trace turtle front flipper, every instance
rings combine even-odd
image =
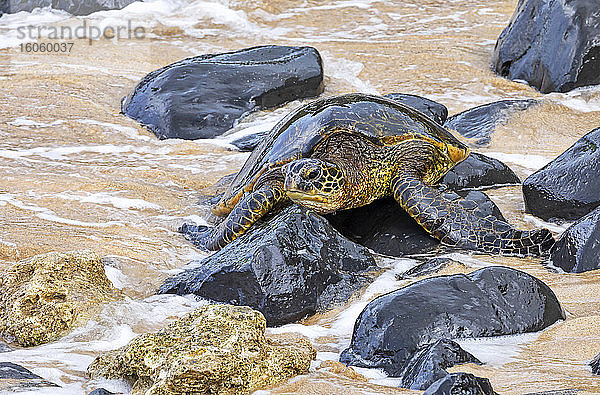
[[[245,194],[238,203],[225,220],[215,227],[199,226],[184,224],[179,230],[195,245],[203,250],[219,250],[247,231],[255,222],[268,212],[279,202],[285,198],[285,193],[279,184],[275,186],[265,186],[255,191]]]
[[[427,185],[414,176],[399,176],[392,183],[392,191],[395,199],[424,229],[445,244],[462,248],[476,250],[492,254],[515,255],[527,255],[538,256],[547,253],[555,242],[549,230],[541,229],[530,231],[524,231],[516,229],[509,224],[490,215],[484,215],[477,206],[463,199],[450,200],[440,191]]]

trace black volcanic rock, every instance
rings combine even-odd
[[[428,252],[438,247],[441,243],[429,234],[413,219],[405,212],[393,198],[383,198],[368,205],[353,209],[340,211],[325,216],[335,229],[353,241],[369,248],[378,253],[393,256],[402,256]],[[501,220],[505,220],[497,206],[482,191],[465,191],[460,194],[450,191],[446,191],[446,197],[452,200],[462,198],[475,203],[477,207],[487,215],[492,215]]]
[[[232,304],[249,306],[263,313],[270,327],[293,322],[339,303],[346,302],[353,292],[365,284],[369,275],[367,271],[375,267],[375,260],[364,247],[357,245],[340,235],[326,220],[303,207],[293,205],[254,225],[249,231],[214,254],[199,262],[193,262],[193,266],[166,280],[160,288],[159,293],[194,294],[210,300]],[[194,228],[187,226],[188,237],[193,238]]]
[[[428,116],[439,124],[443,124],[446,120],[448,116],[448,110],[444,105],[429,99],[416,95],[397,93],[392,93],[383,96],[402,103],[418,110]]]
[[[170,138],[192,139],[211,138],[221,134],[233,127],[236,121],[252,110],[271,108],[296,99],[316,96],[323,91],[323,70],[321,57],[316,49],[309,47],[261,46],[228,53],[204,55],[182,60],[152,72],[143,78],[122,104],[123,113],[145,125],[161,139]]]
[[[550,288],[541,281],[523,272],[505,267],[498,266],[484,268],[467,275],[461,274],[428,278],[374,299],[364,309],[356,321],[350,347],[342,352],[340,360],[343,364],[382,369],[392,376],[401,375],[414,354],[424,345],[443,339],[497,336],[538,331],[564,318],[559,302]]]
[[[5,343],[1,341],[0,342],[0,353],[8,352],[13,351],[13,349]]]
[[[51,7],[51,8],[65,11],[73,15],[80,16],[84,16],[99,11],[111,10],[116,9],[121,9],[130,4],[139,0],[25,0],[13,1],[7,0],[5,2],[0,0],[0,16],[2,12],[9,13],[14,13],[22,11],[31,11],[35,8]],[[3,3],[5,3],[3,8]]]
[[[239,151],[244,152],[249,152],[259,145],[268,134],[270,132],[267,130],[265,131],[247,135],[231,141],[231,144],[237,147]]]
[[[439,246],[440,242],[429,234],[413,219],[405,212],[393,198],[384,198],[365,206],[353,209],[340,211],[325,216],[334,228],[351,240],[381,254],[393,256],[401,256],[421,253],[431,251]]]
[[[418,277],[423,276],[437,272],[452,264],[465,265],[459,262],[447,257],[434,257],[418,264],[407,271],[397,276],[398,279],[403,279],[414,278]]]
[[[592,373],[597,374],[595,375],[600,375],[600,354],[598,354],[590,364],[592,369]]]
[[[524,80],[544,93],[553,92],[565,92],[578,87],[600,83],[600,20],[598,0],[519,0],[517,8],[508,25],[498,38],[492,58],[492,68],[499,74],[510,79]]]
[[[516,174],[506,165],[498,160],[478,153],[472,152],[466,159],[458,164],[443,177],[440,182],[455,190],[488,187],[498,185],[519,184],[520,180]]]
[[[476,107],[451,116],[444,122],[444,127],[455,131],[467,138],[477,139],[474,144],[480,146],[489,144],[491,137],[497,126],[506,123],[512,114],[516,112],[525,110],[538,103],[532,99],[526,99],[524,100],[505,100],[494,102]]]
[[[450,374],[440,379],[427,388],[423,395],[497,395],[487,378],[481,378],[468,373],[459,372]]]
[[[561,236],[553,247],[550,252],[550,263],[566,272],[573,273],[578,273],[600,269],[600,206],[569,227]]]
[[[546,220],[557,218],[568,220],[578,219],[590,212],[600,205],[600,151],[600,127],[587,134],[562,154],[547,165],[531,175],[523,183],[523,191],[526,210],[534,215]]]
[[[406,369],[401,373],[402,381],[402,387],[417,390],[425,390],[436,381],[448,375],[446,369],[460,363],[481,363],[476,357],[462,349],[457,343],[446,339],[441,339],[434,343],[423,347],[415,353],[407,365]]]
[[[46,380],[23,367],[14,363],[8,362],[0,362],[0,393],[5,393],[25,391],[29,392],[37,388],[48,387],[58,387],[57,385]]]
[[[98,388],[89,393],[88,395],[116,395],[116,393],[111,392],[103,388]]]

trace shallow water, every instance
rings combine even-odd
[[[106,257],[107,275],[129,298],[107,306],[97,320],[56,342],[44,346],[2,354],[0,359],[19,363],[64,388],[47,393],[82,393],[101,385],[108,389],[129,391],[122,382],[88,382],[84,371],[97,352],[122,346],[136,334],[156,330],[202,303],[190,298],[153,295],[163,279],[194,258],[203,257],[175,231],[185,221],[205,222],[207,210],[197,206],[198,195],[222,176],[237,171],[249,155],[232,150],[230,137],[195,142],[176,140],[159,141],[133,121],[119,114],[120,101],[147,72],[185,57],[264,44],[314,45],[323,55],[326,77],[325,96],[349,92],[386,93],[399,92],[423,95],[445,104],[452,114],[480,104],[507,98],[541,98],[540,94],[528,86],[496,77],[488,68],[495,41],[515,9],[517,0],[410,0],[401,2],[366,0],[306,1],[302,2],[254,0],[233,1],[158,0],[76,18],[62,12],[46,10],[2,16],[0,24],[0,266],[44,252],[89,248]],[[591,375],[585,363],[600,351],[600,280],[597,272],[564,275],[544,268],[538,260],[460,254],[456,257],[471,270],[488,265],[505,265],[524,270],[546,282],[557,295],[569,317],[540,334],[471,342],[464,347],[489,364],[482,366],[461,366],[452,370],[468,370],[490,379],[496,392],[513,394],[561,389],[576,389],[600,394],[600,378]],[[494,134],[490,146],[481,151],[504,161],[523,179],[558,155],[587,132],[600,125],[600,88],[585,88],[566,94],[544,95],[543,104],[513,117]],[[348,306],[273,331],[299,331],[310,337],[319,350],[318,360],[335,360],[349,341],[355,319],[369,299],[406,284],[395,277],[416,263],[410,259],[379,259],[384,273]],[[78,26],[84,22],[101,26],[143,26],[145,39],[97,40],[75,39],[71,54],[31,54],[20,52],[18,26]],[[395,382],[378,372],[358,370],[372,382],[318,368],[316,361],[310,374],[284,384],[274,391],[390,393],[411,392],[394,388]],[[525,213],[520,187],[505,187],[488,192],[511,222],[523,228],[546,226],[558,235],[567,225],[547,224]],[[293,102],[278,110],[253,114],[235,128],[236,135],[267,128],[300,103]],[[451,267],[443,273],[454,273],[466,269]]]

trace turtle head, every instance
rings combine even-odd
[[[282,170],[285,176],[284,189],[288,197],[296,203],[307,207],[321,214],[333,212],[341,208],[344,202],[344,189],[345,181],[343,173],[339,167],[333,163],[311,158],[306,158],[293,161],[283,166]]]

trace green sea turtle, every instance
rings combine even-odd
[[[554,242],[549,230],[520,231],[494,217],[482,214],[473,202],[447,199],[441,191],[432,186],[450,169],[469,155],[469,149],[441,126],[418,111],[402,104],[382,97],[360,94],[350,94],[314,101],[291,113],[277,124],[262,143],[255,149],[217,205],[213,209],[214,214],[228,217],[216,227],[185,225],[180,229],[195,244],[204,250],[218,250],[238,237],[277,205],[294,202],[321,214],[363,206],[385,196],[391,196],[426,230],[445,244],[497,254],[538,255],[549,249]]]

